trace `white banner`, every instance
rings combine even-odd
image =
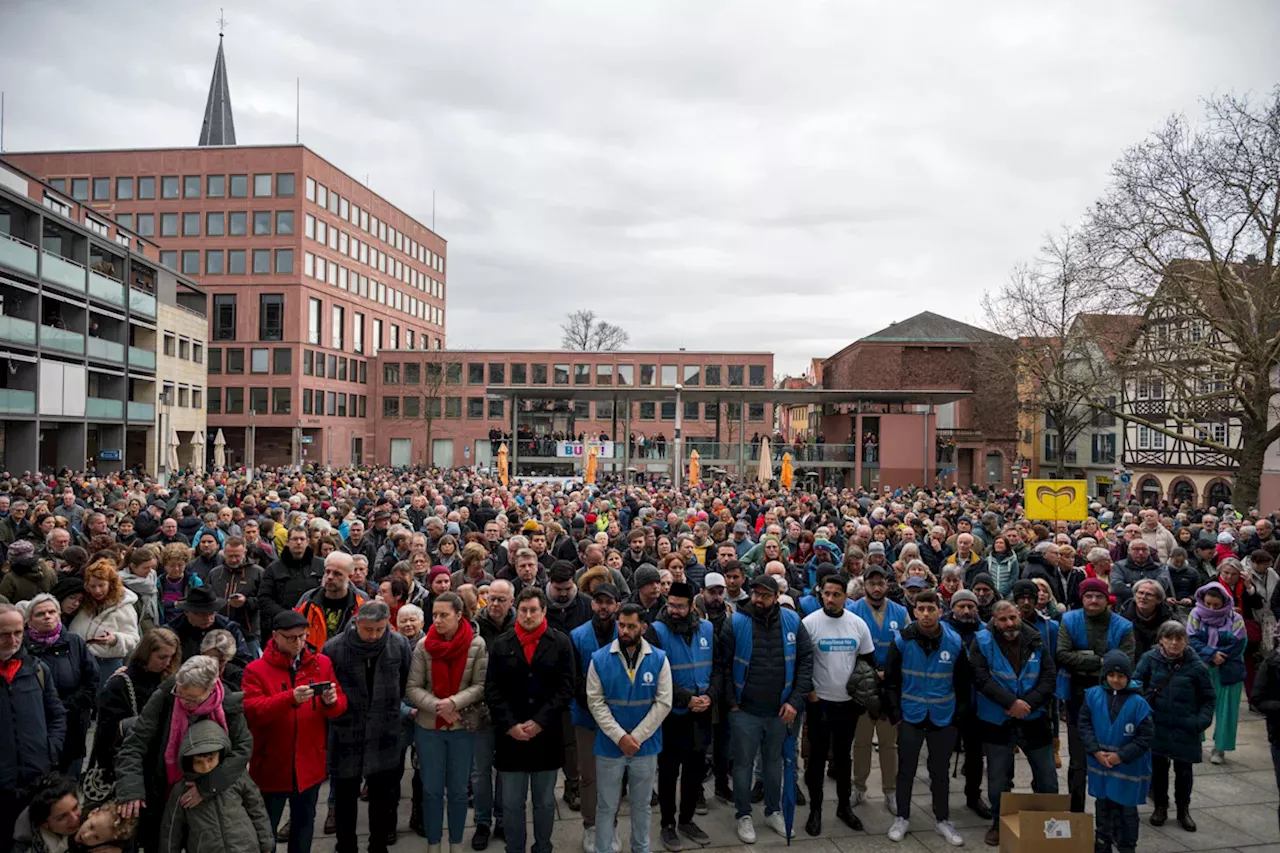
[[[586,448],[593,446],[599,447],[598,458],[612,458],[614,454],[614,443],[610,441],[602,442],[598,441],[588,442],[581,442],[559,441],[556,447],[556,456],[560,458],[585,459],[587,454]]]

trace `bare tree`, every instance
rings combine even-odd
[[[1113,264],[1117,287],[1146,318],[1141,340],[1123,363],[1127,379],[1148,391],[1142,406],[1119,406],[1114,414],[1163,436],[1236,470],[1235,505],[1246,508],[1256,504],[1266,449],[1280,438],[1277,399],[1280,389],[1280,275],[1280,85],[1261,102],[1226,95],[1207,100],[1203,125],[1193,127],[1183,116],[1174,116],[1150,137],[1127,151],[1113,167],[1111,186],[1092,212],[1089,235],[1092,245]],[[1150,400],[1153,387],[1160,390],[1160,400]],[[1214,437],[1213,424],[1226,424]]]
[[[433,463],[433,424],[442,417],[454,419],[463,417],[463,356],[457,352],[441,351],[429,351],[420,373],[415,372],[417,365],[413,363],[414,375],[405,375],[405,395],[401,416],[406,419],[423,421],[425,431],[425,453],[424,463],[429,466]],[[412,366],[406,363],[402,369],[408,371]],[[421,382],[416,381],[419,375]]]
[[[1109,358],[1118,342],[1103,340],[1115,330],[1105,309],[1109,301],[1109,285],[1077,233],[1068,230],[1061,235],[1047,236],[1036,259],[1015,269],[1003,287],[984,296],[982,304],[990,328],[998,334],[990,346],[978,349],[982,371],[1019,390],[1023,410],[1058,435],[1057,453],[1050,461],[1057,478],[1067,477],[1068,455],[1074,444],[1097,417],[1093,401],[1119,397],[1119,386]]]
[[[578,351],[618,351],[629,342],[629,334],[621,327],[597,318],[595,312],[588,309],[581,309],[567,315],[565,323],[561,324],[562,334],[561,344],[564,349]]]

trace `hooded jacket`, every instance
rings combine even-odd
[[[28,601],[39,594],[49,592],[57,580],[55,571],[43,563],[33,555],[13,560],[10,564],[9,570],[0,581],[0,594],[10,602]]]
[[[300,558],[295,558],[287,548],[280,552],[280,556],[265,569],[259,592],[260,620],[265,624],[273,624],[275,616],[298,605],[304,594],[320,586],[323,578],[323,561],[314,555],[309,546]]]
[[[157,574],[153,572],[144,577],[139,577],[127,568],[118,573],[125,588],[136,595],[135,608],[138,618],[140,634],[145,634],[152,629],[163,624],[161,613],[162,607],[159,588],[157,584]]]
[[[164,811],[159,837],[159,850],[163,853],[238,853],[271,850],[274,844],[274,837],[261,794],[247,774],[242,773],[225,788],[220,788],[193,807],[185,808],[178,802],[186,787],[180,784],[173,787]],[[193,756],[217,752],[224,757],[230,753],[232,741],[217,722],[205,719],[190,725],[180,751],[180,757],[186,779],[194,781],[201,778],[192,772]]]

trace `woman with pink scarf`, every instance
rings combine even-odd
[[[180,750],[187,730],[195,723],[208,718],[227,731],[232,747],[214,771],[200,777],[197,782],[183,782],[187,787],[180,800],[184,807],[194,806],[216,791],[225,789],[246,771],[252,751],[252,737],[242,711],[242,693],[225,693],[219,676],[220,662],[202,654],[185,661],[174,678],[161,685],[146,704],[116,758],[116,797],[122,817],[141,816],[142,822],[138,838],[147,853],[157,850],[157,832],[171,788],[182,779]]]
[[[1234,599],[1226,587],[1215,580],[1196,591],[1196,603],[1188,619],[1187,630],[1190,646],[1208,666],[1216,697],[1214,721],[1214,748],[1210,758],[1210,763],[1223,764],[1226,752],[1235,750],[1240,700],[1245,676],[1244,656],[1247,640],[1244,619],[1234,608]]]

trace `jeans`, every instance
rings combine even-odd
[[[597,755],[597,825],[594,853],[610,853],[612,844],[624,773],[628,774],[628,792],[631,811],[631,853],[650,853],[650,836],[651,794],[657,767],[658,754],[625,757],[613,758]]]
[[[1095,850],[1111,852],[1113,842],[1121,853],[1131,853],[1135,850],[1139,836],[1139,818],[1137,808],[1133,806],[1126,806],[1107,799],[1095,799],[1095,815],[1096,833]]]
[[[387,835],[395,826],[398,801],[398,782],[403,770],[397,769],[369,775],[364,781],[368,785],[369,795],[367,806],[369,829],[368,853],[387,853]],[[356,824],[362,779],[358,776],[351,778],[342,778],[331,780],[335,789],[336,853],[357,853]]]
[[[493,764],[495,741],[495,732],[491,725],[480,729],[475,733],[473,770],[471,776],[474,801],[474,814],[476,826],[503,826],[503,806],[500,788],[495,787]],[[498,775],[499,786],[502,774]],[[498,796],[494,797],[496,788]]]
[[[921,749],[927,743],[929,752],[927,764],[930,781],[934,819],[939,822],[949,820],[949,759],[954,750],[958,732],[955,724],[933,729],[924,729],[904,719],[899,725],[898,750],[898,772],[896,778],[896,794],[897,816],[905,819],[910,817],[912,790]]]
[[[595,827],[597,803],[597,783],[595,755],[593,751],[596,732],[591,729],[574,726],[574,734],[579,760],[579,779],[580,811],[584,828]]]
[[[852,774],[851,753],[854,734],[862,712],[862,707],[853,701],[839,702],[821,700],[807,704],[806,727],[810,746],[805,768],[805,782],[808,789],[811,808],[821,808],[826,760],[830,750],[838,804],[850,803],[852,790]]]
[[[994,826],[999,826],[1000,800],[1003,792],[1012,788],[1015,748],[1020,746],[1030,765],[1033,777],[1033,792],[1044,794],[1058,792],[1058,779],[1054,763],[1052,747],[1047,745],[1031,750],[1024,740],[1020,743],[988,743],[984,745],[988,777],[988,790]]]
[[[541,771],[520,771],[502,772],[501,779],[504,814],[504,824],[507,853],[525,853],[526,829],[526,798],[532,793],[534,837],[531,853],[552,853],[551,837],[555,818],[555,804],[554,789],[558,773],[557,769]]]
[[[680,797],[678,823],[683,824],[692,822],[704,779],[706,751],[709,732],[709,713],[669,714],[663,723],[663,748],[658,757],[658,788],[661,822],[662,827],[675,827],[677,823],[676,787],[679,778]]]
[[[883,791],[886,795],[894,793],[898,764],[898,729],[882,715],[880,719],[874,720],[864,714],[858,719],[854,742],[854,772],[853,787],[860,792],[866,794],[866,781],[870,772],[873,738],[877,739]]]
[[[1175,780],[1174,787],[1175,791],[1174,802],[1179,813],[1188,810],[1193,786],[1193,768],[1191,763],[1152,753],[1152,770],[1150,788],[1153,805],[1159,808],[1168,808],[1169,802],[1168,790],[1170,765],[1172,764]]]
[[[278,829],[286,803],[290,810],[290,833],[288,843],[288,853],[309,853],[312,844],[320,783],[311,788],[297,793],[283,792],[262,792],[272,831],[273,837]]]
[[[261,657],[262,653],[262,647],[258,637],[246,637],[246,645],[250,658],[255,660]]]
[[[440,844],[442,839],[445,799],[447,795],[449,838],[451,844],[461,844],[468,810],[468,797],[467,786],[474,760],[475,733],[466,731],[444,731],[430,730],[416,726],[415,739],[420,766],[428,771],[421,774],[424,825],[428,844]]]
[[[782,746],[786,733],[786,726],[781,718],[775,715],[762,717],[740,711],[730,711],[729,718],[734,802],[737,818],[751,815],[751,803],[752,773],[755,756],[759,751],[762,761],[765,814],[770,815],[780,810],[782,778]]]

